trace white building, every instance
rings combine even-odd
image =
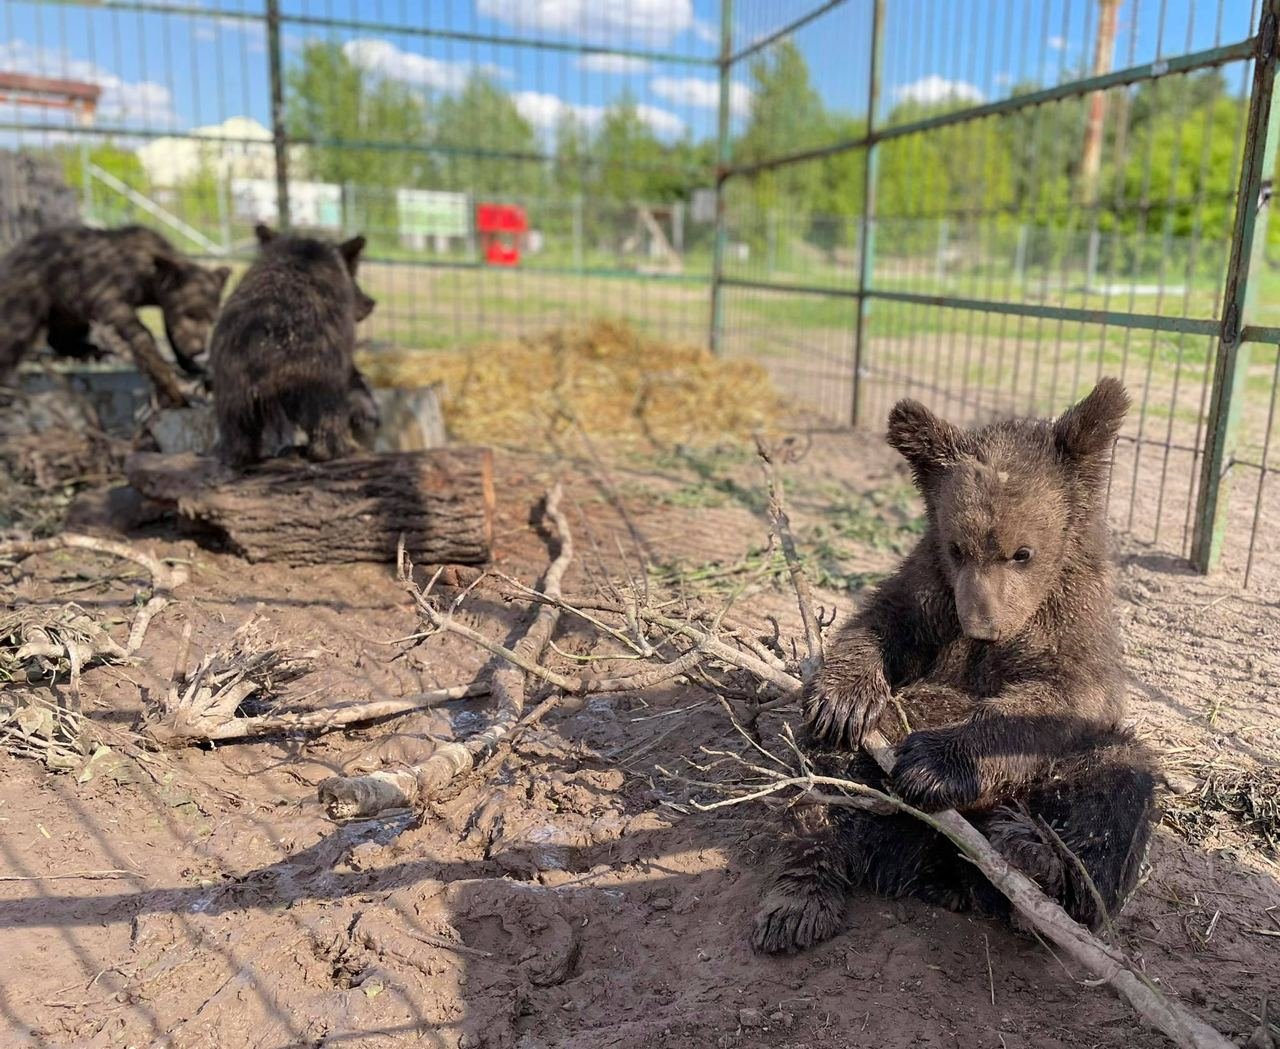
[[[168,136],[156,139],[140,147],[137,153],[153,186],[169,187],[187,182],[202,170],[214,171],[221,179],[239,178],[254,179],[274,178],[275,169],[274,147],[270,130],[254,119],[236,115],[219,124],[193,128],[182,137]],[[305,163],[305,148],[293,145],[288,153],[292,172],[302,173]]]

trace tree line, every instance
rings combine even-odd
[[[1217,69],[1151,81],[1108,93],[1101,169],[1091,174],[1080,167],[1090,99],[1070,99],[888,140],[878,148],[876,211],[900,250],[928,250],[943,219],[960,235],[1009,239],[1024,225],[1084,238],[1090,231],[1127,236],[1151,256],[1161,255],[1161,241],[1216,244],[1229,237],[1244,127],[1244,102]],[[407,188],[450,190],[560,205],[534,220],[546,228],[571,221],[564,202],[577,197],[589,202],[588,222],[607,224],[610,205],[623,223],[632,204],[680,202],[713,184],[716,144],[710,137],[663,138],[650,127],[636,98],[624,94],[589,122],[567,105],[554,129],[541,133],[494,75],[476,70],[456,92],[431,94],[362,66],[334,42],[310,42],[287,70],[286,123],[291,137],[308,142],[303,177],[354,187],[365,211],[357,220],[377,228],[394,229],[394,189]],[[783,216],[783,234],[829,251],[847,243],[863,211],[866,158],[859,148],[730,180],[727,197],[736,237],[759,244],[767,235],[765,217]],[[734,159],[748,163],[861,137],[866,131],[865,115],[844,112],[824,102],[801,50],[785,40],[747,64],[750,107],[732,145]],[[959,98],[916,99],[909,92],[895,101],[883,119],[887,126],[925,120],[971,103]],[[106,145],[94,151],[94,161],[130,183],[146,179],[131,151]],[[213,178],[205,171],[177,191],[206,214]],[[78,153],[66,150],[68,178],[78,186]],[[1040,84],[1014,84],[1012,94],[1034,92]],[[1280,246],[1280,223],[1271,223],[1269,239]]]

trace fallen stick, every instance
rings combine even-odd
[[[0,544],[0,557],[24,558],[61,549],[84,549],[131,561],[147,569],[156,589],[170,590],[187,581],[187,574],[184,568],[168,566],[158,558],[123,543],[102,538],[74,533],[63,533],[56,536],[35,540],[17,540]]]
[[[516,642],[505,662],[495,671],[490,686],[497,708],[490,726],[464,742],[442,743],[425,763],[400,770],[382,771],[359,777],[330,777],[317,785],[317,795],[332,819],[369,817],[389,808],[419,807],[455,779],[467,773],[499,744],[522,718],[525,698],[525,666],[536,667],[559,621],[560,609],[552,604],[539,605],[526,631]],[[573,543],[568,523],[559,506],[563,491],[558,483],[546,496],[543,510],[556,535],[559,549],[544,577],[542,591],[558,599],[563,577],[573,556]],[[401,547],[399,558],[402,578],[410,589],[420,610],[430,610],[430,621],[437,626],[454,621],[440,614],[412,581],[412,570]]]
[[[153,594],[138,613],[131,627],[123,652],[127,656],[134,656],[141,648],[151,621],[169,603],[171,591],[188,581],[188,573],[184,567],[167,565],[158,558],[120,542],[74,533],[63,533],[56,536],[38,540],[8,542],[0,545],[0,557],[24,558],[61,549],[82,549],[104,554],[133,562],[146,569],[151,578]]]
[[[443,704],[486,694],[489,687],[481,682],[413,694],[393,699],[356,703],[315,711],[246,717],[190,718],[154,723],[148,727],[148,735],[162,745],[175,746],[205,742],[222,742],[285,733],[323,733],[351,725],[434,708]]]

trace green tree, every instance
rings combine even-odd
[[[830,125],[822,99],[812,84],[807,62],[794,41],[786,39],[751,62],[752,98],[747,126],[735,146],[735,159],[747,163],[775,158],[830,140]],[[812,210],[823,181],[822,164],[807,162],[764,172],[751,179],[750,206],[759,218],[774,210],[783,211],[794,221]]]
[[[73,146],[59,146],[57,150],[67,185],[81,192],[84,186],[86,161],[117,178],[134,189],[145,191],[148,187],[148,180],[144,166],[135,152],[108,141],[84,151]]]
[[[402,148],[415,143],[426,143],[430,134],[428,102],[423,94],[408,86],[381,76],[351,60],[339,44],[316,42],[305,45],[299,62],[286,71],[286,125],[291,136],[308,142],[304,175],[320,181],[337,183],[353,191],[355,213],[346,215],[346,225],[376,232],[395,230],[395,188],[432,185],[436,176],[434,160],[426,151]]]
[[[627,92],[606,110],[593,144],[593,154],[597,163],[594,189],[597,196],[611,202],[625,205],[655,201],[656,168],[663,161],[663,147],[650,127],[642,118],[634,98]]]
[[[543,165],[535,159],[523,160],[476,155],[471,151],[535,154],[540,151],[535,129],[520,113],[511,97],[487,74],[474,73],[459,93],[441,98],[436,109],[435,142],[446,150],[460,150],[443,160],[445,186],[459,191],[525,197],[537,196],[543,186]]]

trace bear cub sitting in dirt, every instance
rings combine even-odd
[[[298,426],[307,434],[306,456],[317,461],[333,460],[356,451],[352,424],[363,441],[368,435],[359,431],[377,426],[377,412],[370,391],[354,365],[355,325],[371,313],[375,302],[356,285],[356,269],[366,240],[360,235],[337,245],[311,238],[278,235],[264,225],[256,228],[260,253],[228,300],[215,327],[210,352],[214,396],[220,434],[219,455],[232,466],[243,467],[264,458],[264,437],[269,445]]]
[[[887,441],[907,459],[926,505],[927,529],[915,550],[828,645],[825,664],[803,697],[805,716],[820,769],[893,792],[925,812],[957,808],[1013,863],[1078,920],[1094,929],[1120,910],[1137,883],[1156,813],[1157,766],[1152,753],[1123,728],[1126,688],[1120,640],[1114,620],[1105,504],[1110,454],[1129,402],[1121,383],[1108,378],[1055,422],[1008,420],[970,431],[956,428],[913,400],[903,400],[891,411]],[[849,890],[860,885],[890,897],[910,893],[938,905],[1008,916],[1008,903],[949,841],[910,815],[815,807],[808,810],[756,914],[752,945],[765,953],[804,949],[840,931]],[[876,727],[898,742],[894,771],[887,777],[859,745]]]

